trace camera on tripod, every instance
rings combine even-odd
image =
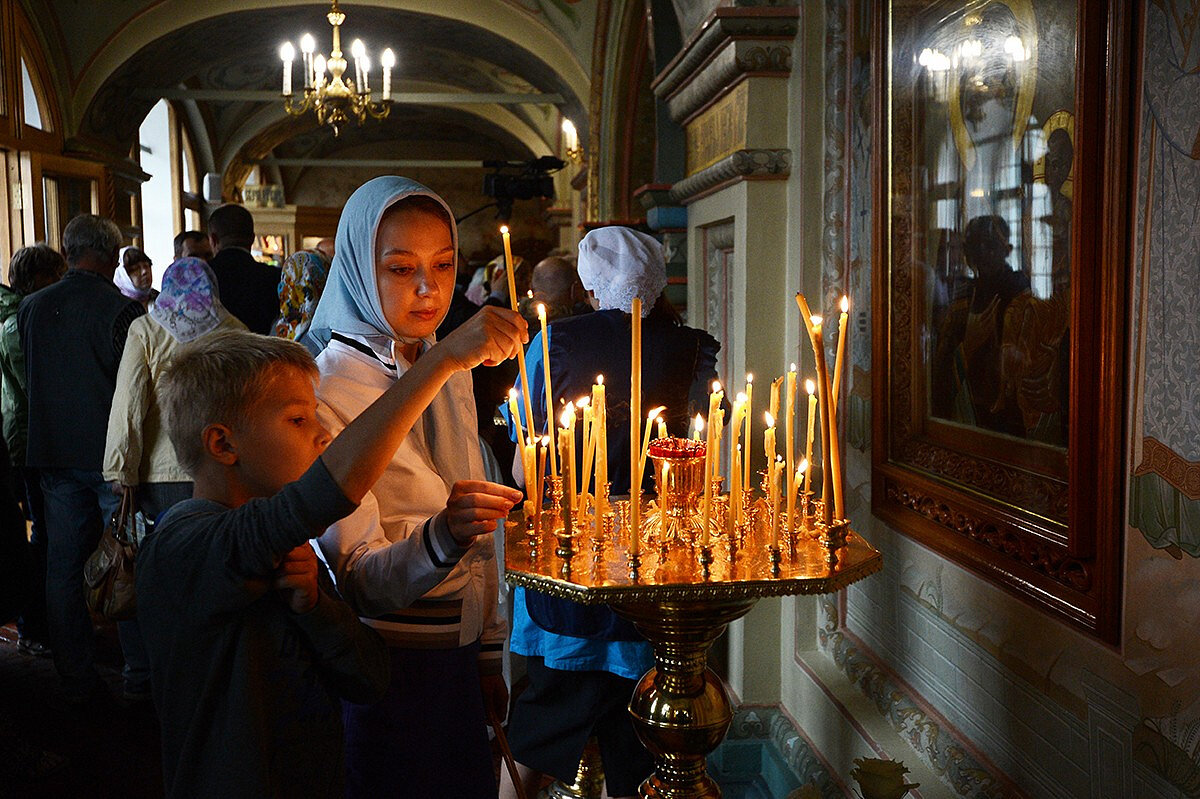
[[[498,210],[497,219],[506,220],[511,216],[513,200],[525,200],[537,197],[554,198],[555,194],[552,173],[565,167],[565,162],[553,156],[543,156],[529,161],[507,161],[491,160],[483,162],[483,166],[496,171],[484,176],[483,194],[494,199]]]

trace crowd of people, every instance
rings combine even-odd
[[[172,796],[531,796],[546,775],[571,782],[588,737],[598,737],[610,796],[631,796],[652,765],[624,711],[634,681],[651,664],[648,644],[627,624],[607,620],[600,635],[540,626],[537,609],[550,598],[516,592],[511,650],[528,658],[528,687],[516,701],[508,729],[520,777],[497,782],[487,730],[509,717],[510,697],[500,666],[510,622],[500,598],[495,529],[524,495],[507,428],[494,424],[516,379],[514,355],[528,346],[534,398],[543,397],[536,305],[543,304],[552,323],[550,372],[557,400],[584,393],[597,373],[610,375],[610,437],[628,436],[629,311],[635,296],[644,302],[645,403],[668,405],[672,432],[681,435],[714,376],[718,342],[684,325],[667,300],[662,246],[647,234],[616,227],[589,232],[575,257],[554,255],[534,265],[515,259],[518,311],[513,311],[503,259],[471,271],[461,258],[454,213],[437,194],[403,177],[380,177],[361,186],[345,204],[335,239],[295,253],[278,270],[253,258],[253,216],[239,204],[225,204],[211,212],[206,232],[184,231],[156,292],[151,261],[140,248],[125,247],[115,222],[92,214],[74,217],[63,232],[61,253],[41,243],[14,253],[0,297],[1,521],[21,543],[15,595],[20,650],[52,658],[66,699],[84,713],[114,701],[95,669],[95,629],[84,598],[83,567],[118,505],[128,503],[148,521],[136,562],[137,615],[118,624],[126,703],[152,702],[160,724],[165,794]],[[616,447],[610,474],[629,474],[617,461],[628,454]]]

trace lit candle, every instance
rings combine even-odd
[[[630,465],[631,469],[629,511],[631,537],[629,553],[632,558],[639,554],[640,542],[640,503],[642,474],[640,468],[641,377],[641,346],[642,304],[640,296],[632,299],[631,320],[631,386],[630,419]]]
[[[517,442],[521,452],[524,453],[526,444],[526,437],[520,421],[517,406],[515,389],[510,389],[508,396],[508,405],[511,418],[517,433]],[[527,481],[526,486],[527,491],[531,491],[532,487]]]
[[[545,304],[538,303],[537,308],[542,338],[543,362],[545,393],[547,433],[553,430],[553,421],[555,417],[551,382],[549,348],[549,337],[547,323]],[[557,474],[553,447],[550,453],[550,475],[556,478]]]
[[[752,484],[750,479],[752,455],[752,421],[753,395],[753,374],[748,373],[746,377],[745,393],[746,397],[745,406],[745,439],[743,471],[743,488],[750,488]]]
[[[782,376],[771,382],[770,386],[769,405],[769,411],[773,418],[779,419],[779,396],[780,388],[783,380]]]
[[[381,65],[383,69],[382,88],[382,100],[386,102],[390,100],[391,96],[391,71],[395,64],[395,56],[393,51],[389,47],[383,51],[381,58]]]
[[[837,408],[840,398],[840,387],[843,369],[843,359],[846,348],[849,299],[844,294],[840,302],[839,335],[834,366],[833,385],[831,398],[834,406],[834,418],[837,419]]]
[[[313,53],[315,49],[315,40],[311,34],[305,33],[301,38],[300,43],[302,55],[302,68],[304,75],[304,86],[306,89],[312,87],[314,80],[314,74]]]
[[[579,515],[581,519],[586,512],[586,502],[589,491],[595,454],[594,413],[588,397],[583,397],[576,401],[576,408],[583,408],[583,459],[581,467],[579,502]]]
[[[560,417],[560,422],[569,434],[569,443],[571,459],[571,464],[569,494],[573,498],[577,492],[575,483],[578,473],[574,459],[576,410],[573,403],[567,403],[564,408]],[[567,490],[568,479],[565,464],[560,461],[564,486],[564,490]]]
[[[790,525],[794,509],[795,483],[795,434],[794,427],[797,366],[793,363],[786,375],[785,392],[785,429],[786,441],[785,445],[786,461],[786,468],[785,479],[787,494],[786,508]]]
[[[595,441],[595,478],[596,482],[595,501],[597,531],[600,529],[600,522],[607,510],[604,497],[604,486],[608,483],[606,411],[606,398],[602,375],[598,375],[595,384],[592,388],[593,428],[593,437]]]
[[[515,283],[515,270],[513,266],[514,262],[511,247],[510,233],[507,225],[499,227],[502,237],[505,259],[506,280],[511,310],[518,311],[518,301]]]
[[[805,387],[808,398],[807,433],[806,437],[805,458],[806,465],[812,463],[812,451],[817,401],[816,394],[816,385],[814,381],[806,378]],[[805,468],[803,490],[807,493],[810,489],[811,469]]]
[[[764,434],[764,451],[767,468],[767,495],[768,504],[773,503],[776,486],[772,479],[773,473],[772,469],[777,457],[775,419],[768,411],[764,416],[766,427]]]
[[[702,416],[698,412],[692,423],[692,440],[699,441],[704,430],[704,421]]]
[[[648,456],[648,450],[651,437],[651,433],[654,427],[654,422],[659,419],[661,413],[665,410],[665,406],[659,406],[648,413],[643,438],[641,449],[639,455],[639,473],[644,474],[645,466]]]
[[[281,47],[280,52],[280,56],[283,63],[283,76],[282,93],[285,97],[292,95],[292,67],[295,56],[295,50],[293,46],[290,42],[285,42]]]
[[[564,428],[558,431],[558,446],[562,469],[562,475],[565,488],[565,493],[562,503],[563,520],[565,533],[569,534],[573,533],[573,517],[576,501],[574,486],[574,466],[572,454],[573,441],[570,430]]]
[[[657,421],[657,431],[659,440],[669,438],[665,420],[660,417]]]
[[[816,362],[821,422],[823,459],[822,460],[823,482],[822,497],[825,501],[825,522],[829,523],[835,518],[841,518],[838,513],[837,485],[833,479],[838,457],[833,420],[828,372],[823,340],[823,317],[814,314],[811,318],[811,334]]]

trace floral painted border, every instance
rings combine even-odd
[[[970,799],[1002,799],[1010,794],[1006,784],[994,776],[970,753],[968,749],[910,696],[891,675],[865,654],[860,647],[839,628],[836,622],[838,614],[832,599],[826,598],[822,603],[826,621],[818,632],[820,646],[846,675],[874,704],[891,725],[912,747],[919,757],[959,794]]]

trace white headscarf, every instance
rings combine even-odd
[[[642,301],[642,317],[648,315],[667,284],[664,250],[661,243],[653,237],[626,227],[611,226],[591,230],[579,244],[578,271],[583,286],[594,293],[602,310],[609,309],[631,312],[633,298],[640,297]]]

